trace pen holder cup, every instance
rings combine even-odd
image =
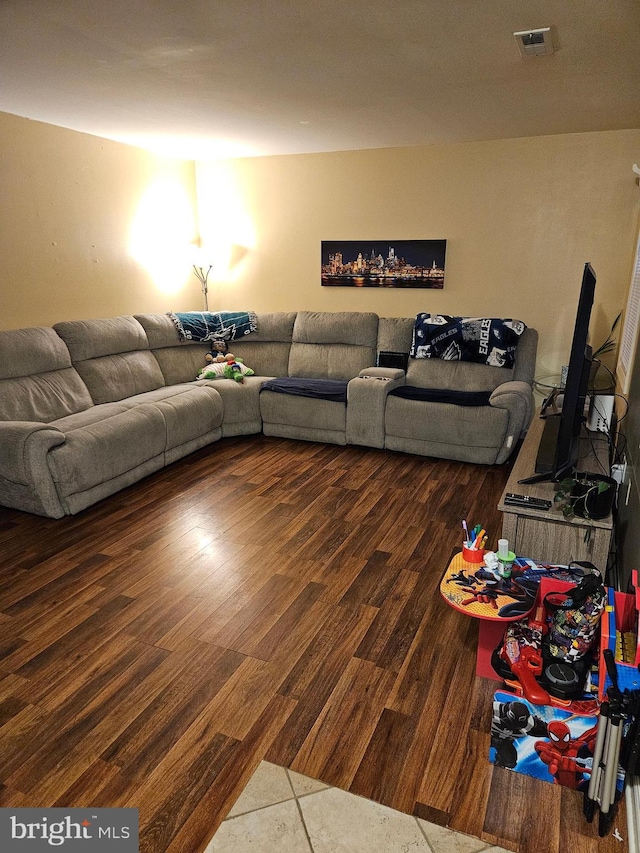
[[[462,549],[463,559],[467,562],[477,564],[483,563],[485,551],[484,549],[470,549],[463,545],[463,551]]]

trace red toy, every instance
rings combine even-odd
[[[538,607],[534,616],[525,623],[521,622],[511,623],[506,632],[504,643],[500,652],[500,657],[510,668],[512,674],[518,681],[526,698],[535,705],[546,705],[550,703],[550,695],[538,682],[535,677],[541,675],[543,662],[541,651],[543,626],[542,619],[542,609]]]
[[[535,750],[541,760],[548,766],[549,772],[554,778],[554,783],[578,790],[585,787],[584,774],[591,774],[591,768],[587,766],[586,759],[593,756],[597,730],[597,724],[576,739],[572,739],[570,729],[565,722],[556,720],[548,724],[549,741],[537,741],[534,745]]]

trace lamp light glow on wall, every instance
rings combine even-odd
[[[255,226],[245,206],[244,195],[232,164],[220,161],[199,164],[197,169],[198,189],[198,225],[207,256],[202,256],[198,266],[211,265],[209,281],[215,283],[217,295],[225,301],[231,288],[235,287],[244,268],[246,272],[246,262],[257,245]]]
[[[192,198],[184,184],[174,176],[164,176],[156,179],[148,186],[139,202],[131,227],[129,248],[132,255],[147,271],[158,288],[165,293],[174,293],[183,288],[186,282],[188,266],[192,253],[194,236],[197,232]]]

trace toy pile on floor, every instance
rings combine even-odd
[[[632,573],[636,595],[625,595],[604,587],[600,574],[591,564],[573,564],[565,569],[576,572],[573,582],[546,576],[540,583],[535,606],[530,617],[511,624],[492,658],[492,665],[508,687],[495,693],[492,718],[490,760],[498,766],[583,792],[585,818],[592,823],[598,811],[598,831],[601,838],[610,831],[620,798],[625,795],[630,853],[640,853],[640,654],[637,643],[639,594],[637,572]]]

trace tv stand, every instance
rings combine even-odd
[[[580,518],[565,518],[561,510],[554,506],[548,511],[503,504],[507,492],[523,494],[552,501],[558,485],[549,481],[552,474],[534,473],[539,449],[547,419],[535,417],[525,438],[498,506],[503,515],[502,536],[509,540],[510,548],[519,555],[543,562],[567,564],[573,560],[590,561],[604,573],[606,568],[613,527],[611,515],[602,520],[588,520]],[[601,433],[588,433],[583,426],[578,466],[579,470],[609,473],[609,451],[607,439]]]

